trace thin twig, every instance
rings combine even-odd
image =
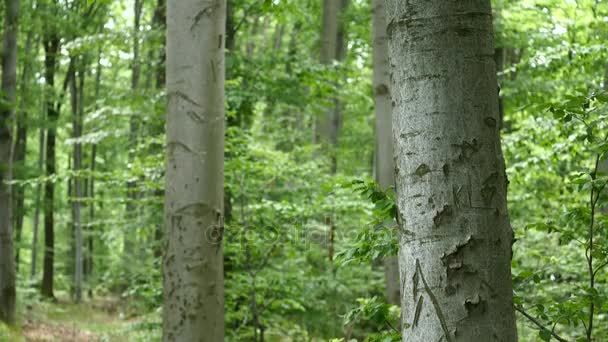
[[[395,328],[390,322],[390,321],[387,320],[385,321],[387,325],[397,333],[400,333],[400,331]]]
[[[521,314],[533,323],[542,330],[548,332],[557,340],[561,342],[568,342],[568,341],[560,336],[556,333],[554,331],[550,330],[541,323],[536,319],[525,311],[522,307],[516,306],[515,305],[515,310]]]

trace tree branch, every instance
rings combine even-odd
[[[546,327],[540,322],[532,316],[525,311],[522,307],[516,306],[515,305],[515,310],[521,314],[533,323],[542,330],[548,332],[557,340],[561,342],[568,342],[567,340],[561,337],[554,332],[554,331],[550,330]]]

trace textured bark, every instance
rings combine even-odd
[[[214,0],[201,7],[198,0],[168,1],[167,70],[168,112],[167,121],[167,157],[165,199],[166,248],[164,258],[164,286],[163,337],[165,341],[224,341],[223,246],[223,215],[224,103],[224,50],[226,5],[224,0]]]
[[[376,126],[376,154],[375,173],[378,184],[385,190],[394,186],[394,168],[392,134],[392,110],[389,86],[390,80],[390,68],[388,52],[388,38],[386,30],[386,14],[384,0],[373,0],[373,59],[374,77],[373,81],[374,91]],[[384,267],[386,286],[386,295],[388,303],[398,306],[400,302],[399,291],[399,276],[398,261],[396,255],[384,259]]]
[[[387,0],[389,47],[392,70],[391,94],[394,102],[393,123],[396,163],[396,184],[400,230],[400,265],[403,341],[517,341],[513,303],[510,262],[513,233],[509,222],[506,203],[506,177],[499,136],[499,122],[496,71],[494,55],[491,9],[490,0],[453,1],[437,0]]]
[[[10,121],[14,115],[16,89],[17,47],[19,0],[4,0],[5,13],[2,58],[2,69],[1,88],[5,103],[0,110],[0,320],[10,325],[15,324],[15,308],[16,298],[14,252],[11,219],[11,210],[12,202],[10,185],[6,183],[12,179],[12,137]]]

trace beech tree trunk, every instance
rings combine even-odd
[[[401,281],[402,337],[406,342],[427,341],[517,341],[510,266],[513,233],[508,218],[506,199],[507,182],[499,135],[498,95],[494,54],[491,5],[489,0],[454,1],[436,0],[387,0],[389,47],[392,70],[393,129],[396,164],[396,183],[400,238],[399,264]]]
[[[394,171],[392,129],[392,110],[389,86],[390,80],[390,67],[388,53],[388,37],[386,31],[386,14],[384,0],[373,0],[373,60],[374,76],[373,81],[374,91],[376,126],[376,154],[375,173],[377,182],[385,191],[389,188],[394,186]],[[399,305],[399,273],[397,256],[391,256],[384,259],[384,267],[386,286],[386,295],[388,304]]]
[[[324,0],[323,3],[322,29],[321,34],[321,44],[320,61],[322,64],[329,65],[336,59],[338,32],[338,18],[341,0]],[[315,143],[327,143],[329,139],[331,119],[334,112],[333,108],[329,108],[327,112],[323,116],[319,116],[316,121],[315,127],[314,140]]]
[[[223,176],[225,108],[224,103],[224,51],[226,4],[224,0],[214,0],[202,6],[198,0],[181,0],[167,2],[168,33],[167,38],[167,83],[168,105],[167,128],[167,155],[165,200],[166,248],[164,256],[164,290],[163,335],[164,341],[224,341],[224,331],[223,228]]]
[[[16,299],[14,251],[11,220],[12,216],[11,210],[12,204],[11,187],[8,183],[12,178],[12,131],[11,123],[15,110],[16,86],[17,51],[18,20],[19,12],[19,0],[4,0],[5,13],[2,56],[2,67],[1,90],[5,103],[0,110],[0,320],[10,325],[15,324],[15,307]]]
[[[325,65],[331,65],[334,61],[338,60],[340,32],[339,17],[343,0],[323,0],[323,10],[321,40],[321,47],[320,62]],[[339,121],[339,103],[336,98],[332,100],[333,104],[327,108],[326,112],[316,118],[314,137],[314,143],[322,145],[325,151],[329,152],[331,163],[331,172],[336,173],[337,165],[334,148],[337,144]]]

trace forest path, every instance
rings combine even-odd
[[[146,326],[154,326],[150,319],[154,321],[154,317],[138,317],[127,313],[120,301],[112,298],[97,298],[78,304],[74,304],[66,300],[60,300],[55,303],[48,302],[25,307],[23,311],[21,325],[21,341],[29,342],[107,342],[156,341],[154,330],[145,329]]]

